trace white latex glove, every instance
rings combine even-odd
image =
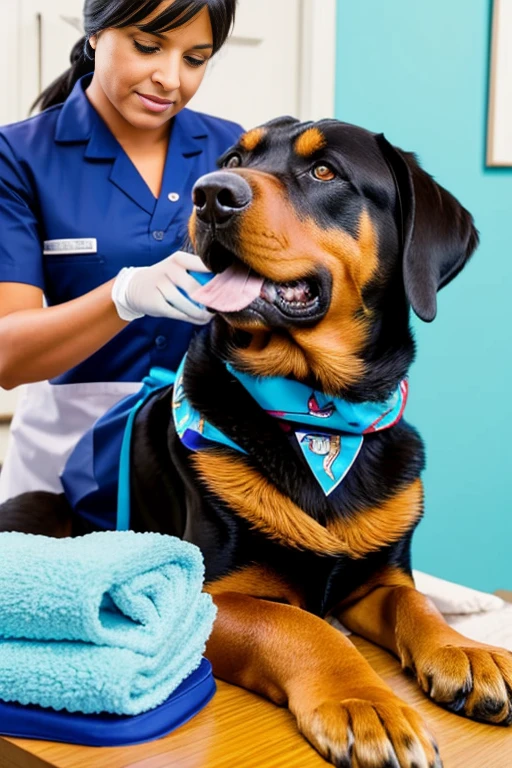
[[[189,296],[196,290],[202,286],[188,271],[209,272],[197,255],[178,251],[165,259],[149,267],[130,267],[122,269],[116,278],[112,290],[112,299],[122,320],[130,321],[144,316],[161,317],[180,320],[200,325],[208,323],[213,315],[193,302],[179,291],[178,286]]]

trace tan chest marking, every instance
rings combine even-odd
[[[255,529],[272,539],[286,546],[331,556],[345,555],[355,558],[360,558],[398,540],[410,529],[421,513],[422,507],[422,489],[420,479],[378,507],[358,512],[352,520],[339,520],[324,527],[309,516],[263,477],[260,473],[248,465],[245,459],[210,450],[194,454],[190,459],[206,487]]]
[[[368,553],[379,549],[397,541],[410,530],[412,526],[419,518],[423,509],[423,486],[419,478],[410,485],[376,507],[367,509],[357,513],[352,520],[342,519],[327,523],[327,528],[332,534],[347,542],[353,557],[363,557]]]

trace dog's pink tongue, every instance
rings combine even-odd
[[[220,312],[233,312],[240,311],[250,305],[260,294],[264,279],[251,273],[251,268],[238,262],[219,274],[191,295],[193,301],[202,304],[208,308]]]

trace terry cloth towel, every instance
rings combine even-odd
[[[201,551],[193,545],[175,538],[154,533],[116,532],[107,531],[73,539],[57,539],[17,533],[0,533],[0,700],[89,714],[135,715],[159,706],[199,665],[214,622],[216,610],[210,596],[202,592],[204,569]]]

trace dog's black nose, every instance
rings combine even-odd
[[[203,222],[221,224],[227,222],[232,216],[246,208],[252,200],[252,191],[247,181],[237,174],[222,171],[218,171],[202,176],[195,184],[192,195],[197,215]]]

